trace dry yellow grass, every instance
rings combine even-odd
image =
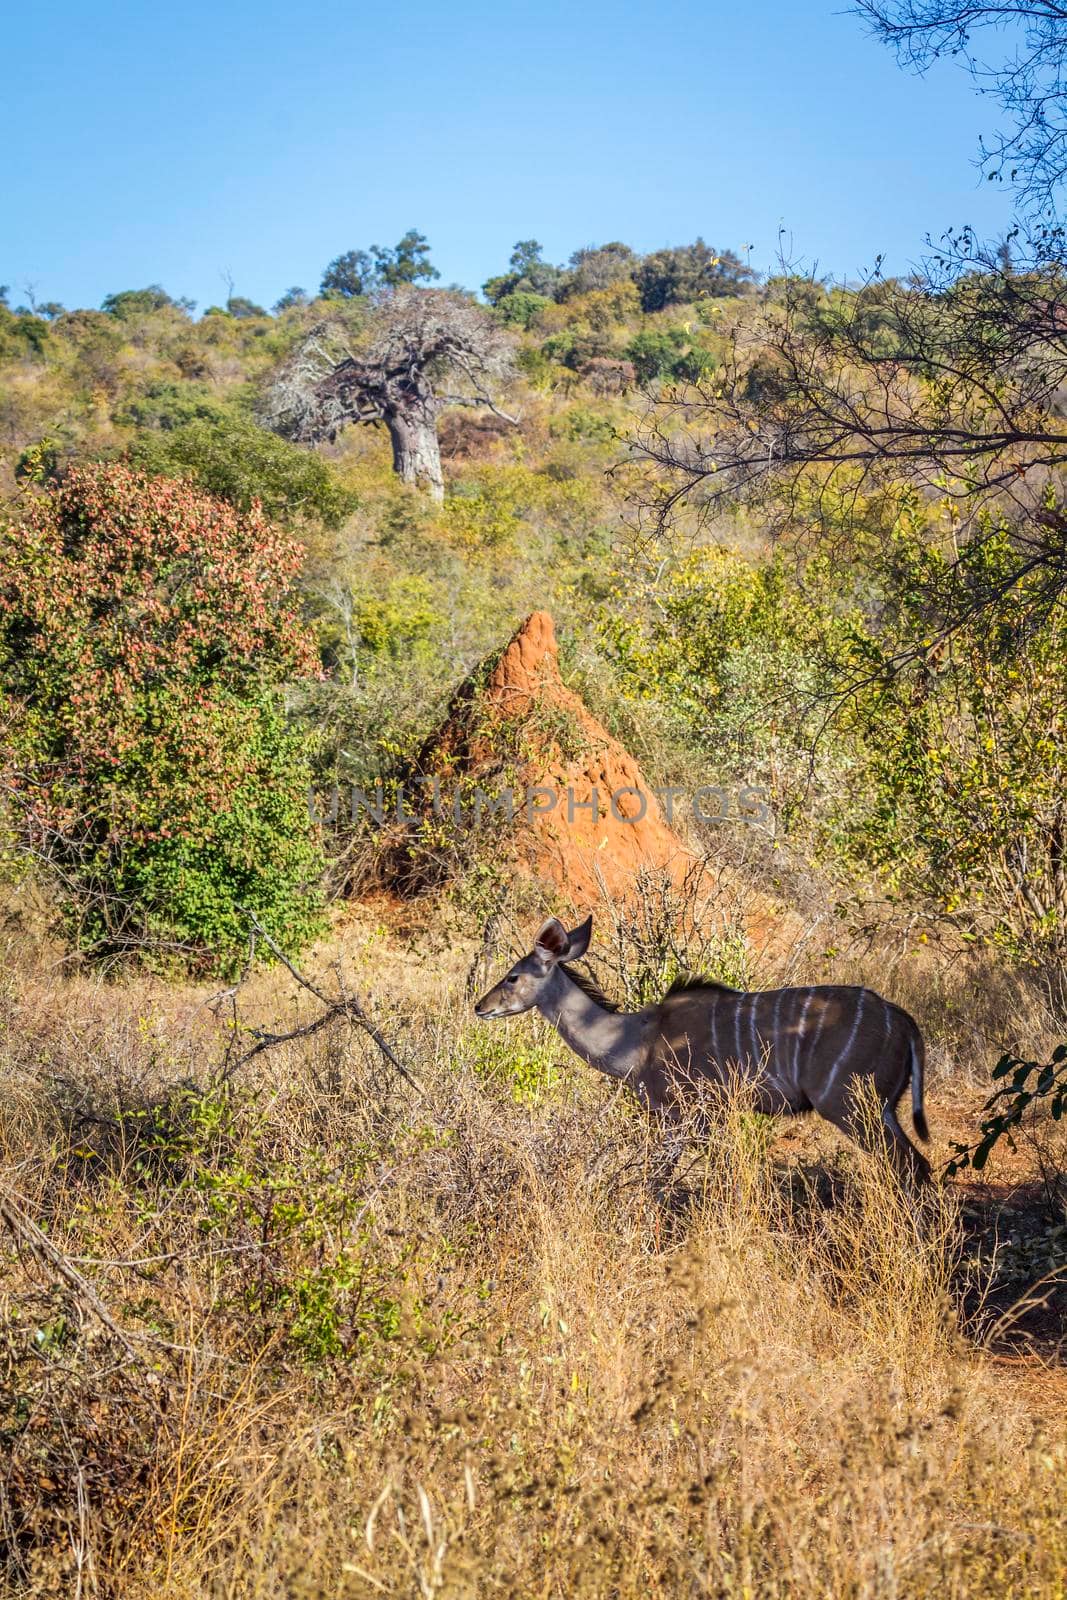
[[[955,1198],[942,1193],[917,1212],[877,1164],[837,1144],[818,1165],[769,1146],[767,1126],[734,1102],[719,1137],[688,1171],[692,1208],[671,1227],[656,1218],[644,1181],[649,1156],[644,1125],[532,1021],[494,1032],[472,1024],[458,974],[371,940],[356,978],[376,983],[375,1012],[427,1090],[413,1096],[358,1034],[338,1028],[263,1054],[228,1093],[193,1094],[219,1050],[219,1027],[192,991],[12,975],[4,1001],[0,1180],[129,1338],[127,1349],[55,1264],[0,1238],[0,1535],[9,1593],[164,1600],[336,1600],[352,1596],[606,1596],[1063,1597],[1067,1583],[1067,1434],[1053,1382],[1018,1385],[978,1342]],[[274,974],[257,979],[247,1003],[260,1020],[278,1021],[291,985]]]

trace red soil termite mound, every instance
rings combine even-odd
[[[539,610],[528,617],[499,656],[482,664],[456,693],[443,726],[421,751],[414,774],[423,782],[437,780],[445,814],[458,804],[467,815],[480,806],[484,825],[497,829],[501,848],[532,876],[555,883],[576,907],[590,907],[603,897],[625,898],[641,868],[664,871],[680,883],[695,864],[667,820],[659,800],[634,759],[561,680],[553,620]],[[490,801],[510,790],[511,807],[490,811]]]

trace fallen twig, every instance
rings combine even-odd
[[[243,907],[237,908],[248,918],[250,929],[249,967],[254,955],[256,939],[261,939],[299,985],[316,998],[326,1009],[319,1017],[300,1027],[281,1034],[254,1028],[246,1030],[257,1040],[253,1046],[237,1058],[225,1062],[215,1083],[225,1083],[242,1067],[262,1052],[277,1045],[309,1037],[341,1018],[362,1028],[402,1079],[422,1098],[428,1098],[425,1089],[401,1062],[392,1048],[366,1013],[358,997],[343,994],[333,999],[302,973],[263,927],[254,914]],[[235,997],[239,983],[228,994]]]
[[[117,1323],[93,1287],[32,1219],[20,1208],[10,1195],[0,1191],[0,1219],[12,1234],[17,1244],[23,1247],[40,1262],[53,1270],[63,1281],[75,1296],[122,1345],[130,1359],[139,1362],[144,1359],[136,1350],[130,1337]]]

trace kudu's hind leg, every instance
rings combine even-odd
[[[815,1105],[816,1111],[862,1148],[870,1152],[887,1157],[900,1179],[918,1188],[928,1184],[932,1175],[929,1163],[908,1137],[896,1116],[895,1101],[887,1100],[881,1103],[880,1112],[875,1114],[873,1105],[864,1105],[862,1096],[852,1092],[841,1098]]]
[[[881,1121],[888,1137],[888,1154],[901,1178],[910,1181],[917,1186],[926,1186],[931,1180],[931,1169],[929,1161],[908,1137],[900,1123],[893,1103],[887,1102],[882,1106]]]

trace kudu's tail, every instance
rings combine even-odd
[[[920,1141],[928,1141],[930,1136],[923,1106],[925,1059],[925,1049],[923,1039],[918,1027],[913,1025],[909,1043],[912,1102],[912,1119],[915,1132]]]

